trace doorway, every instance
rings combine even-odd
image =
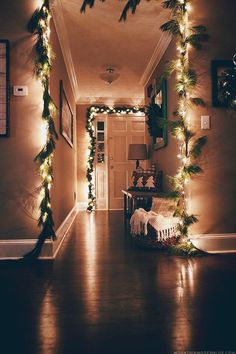
[[[123,196],[121,190],[127,188],[131,183],[132,172],[135,168],[135,161],[128,160],[128,152],[129,144],[146,144],[146,131],[145,116],[140,114],[116,115],[97,115],[95,121],[95,127],[97,143],[94,168],[95,168],[95,182],[96,204],[96,209],[108,209],[112,210],[123,209]],[[146,169],[146,161],[142,161],[142,166]]]

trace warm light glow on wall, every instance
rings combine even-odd
[[[41,121],[40,127],[39,142],[41,146],[44,146],[46,144],[47,140],[47,123],[43,121]]]
[[[41,8],[42,6],[44,1],[42,0],[35,0],[35,7],[37,8]]]

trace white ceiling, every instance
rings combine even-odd
[[[119,17],[127,0],[107,0],[103,2],[96,0],[94,8],[87,8],[85,14],[80,14],[81,0],[53,0],[51,4],[53,16],[72,85],[76,101],[80,103],[130,104],[134,105],[143,103],[144,95],[144,85],[169,43],[168,38],[159,31],[159,26],[167,20],[168,12],[161,7],[161,2],[156,0],[141,2],[133,16],[130,12],[126,22],[119,22]],[[120,74],[119,78],[110,85],[101,79],[100,75],[104,72],[107,67],[112,67]]]

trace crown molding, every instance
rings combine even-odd
[[[50,8],[51,8],[52,15],[54,22],[60,45],[64,59],[67,71],[72,88],[73,93],[75,101],[76,103],[79,97],[79,90],[77,78],[73,61],[69,43],[67,30],[66,28],[65,21],[63,13],[63,9],[61,0],[52,0]]]
[[[146,86],[149,80],[160,61],[165,53],[170,43],[172,38],[171,35],[170,35],[166,33],[162,33],[160,38],[156,46],[153,54],[141,78],[139,82],[139,85]]]

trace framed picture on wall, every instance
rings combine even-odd
[[[60,82],[60,132],[70,146],[73,147],[73,114],[68,100],[64,89],[62,79]]]
[[[227,103],[225,102],[220,101],[219,96],[219,83],[220,77],[225,70],[233,67],[233,61],[231,60],[214,60],[211,62],[211,66],[212,86],[212,103],[213,107],[227,107]]]
[[[153,139],[153,143],[154,149],[158,149],[162,148],[166,146],[168,141],[167,119],[167,82],[164,78],[159,78],[155,80],[153,86],[152,84],[153,89],[150,96],[151,96],[150,104],[149,104],[147,112],[147,117],[148,117],[147,121],[149,132]]]
[[[7,40],[0,40],[0,137],[8,137],[9,135],[9,110],[10,94],[9,71],[9,41]]]

